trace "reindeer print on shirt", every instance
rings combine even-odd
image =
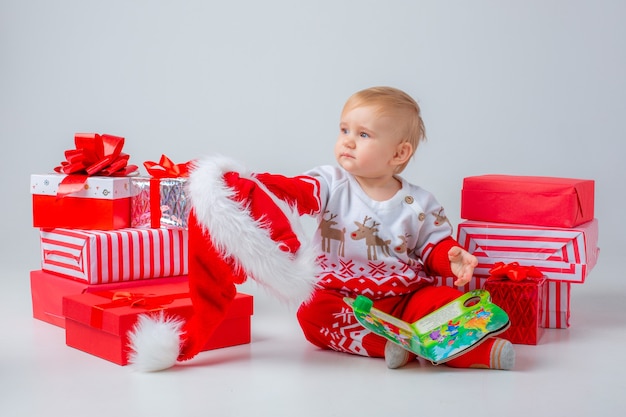
[[[337,253],[340,257],[344,257],[345,237],[346,228],[340,229],[331,227],[337,224],[337,222],[333,220],[338,215],[330,213],[330,218],[326,219],[322,216],[319,226],[321,237],[321,250],[329,254],[331,250],[331,241],[335,240],[339,242]],[[328,209],[324,214],[325,215],[329,213]]]
[[[350,235],[353,240],[359,240],[364,239],[367,247],[367,256],[368,260],[377,260],[377,248],[379,247],[384,255],[390,256],[389,244],[391,243],[391,240],[384,240],[377,235],[378,230],[377,226],[381,225],[373,220],[371,226],[366,225],[368,221],[373,219],[367,216],[366,215],[362,223],[355,221],[354,222],[358,229],[350,233]]]
[[[438,212],[434,212],[432,213],[435,217],[434,225],[436,226],[440,226],[444,224],[444,223],[448,223],[451,227],[453,226],[445,214],[443,208],[440,208]]]
[[[408,240],[411,236],[410,234],[407,234],[403,235],[397,235],[400,240],[400,244],[396,245],[394,248],[394,252],[395,252],[401,255],[408,255],[408,243],[407,245]],[[417,261],[414,259],[409,257],[407,263],[408,267],[414,267],[417,265]]]

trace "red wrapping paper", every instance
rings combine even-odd
[[[193,312],[187,282],[160,285],[156,284],[134,287],[130,292],[116,293],[120,298],[115,298],[116,292],[107,291],[68,296],[63,299],[63,313],[66,317],[66,345],[120,365],[128,365],[128,332],[132,329],[140,314],[158,314],[162,311],[188,319]],[[225,318],[202,350],[207,350],[249,343],[251,332],[251,316],[253,312],[253,299],[250,295],[238,293],[229,308]],[[145,302],[134,303],[134,301],[143,299]]]
[[[548,177],[496,175],[482,175],[464,178],[461,200],[461,218],[469,220],[557,227],[574,227],[592,220],[594,216],[594,180]]]
[[[32,309],[34,318],[65,329],[65,317],[63,313],[63,297],[67,296],[100,291],[114,290],[119,291],[127,291],[135,287],[145,284],[145,281],[133,281],[111,284],[104,284],[94,285],[63,277],[41,270],[30,271],[30,282]],[[158,283],[166,283],[187,282],[187,275],[179,276],[158,279]]]

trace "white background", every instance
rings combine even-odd
[[[575,294],[597,294],[584,304],[590,312],[603,308],[623,314],[624,276],[620,268],[626,247],[625,205],[626,65],[626,2],[619,0],[510,0],[443,1],[407,0],[223,1],[107,0],[0,0],[0,123],[2,187],[0,257],[0,283],[20,285],[13,296],[8,292],[2,303],[24,306],[20,323],[28,323],[28,271],[39,267],[38,231],[32,227],[29,174],[50,172],[63,158],[63,151],[72,148],[75,132],[108,133],[125,137],[132,164],[158,159],[163,152],[177,163],[216,152],[238,159],[253,170],[295,175],[315,165],[333,163],[332,150],[342,104],[352,92],[374,85],[392,85],[408,92],[421,104],[429,138],[404,174],[406,178],[432,191],[444,205],[453,224],[459,222],[462,177],[489,173],[572,177],[596,180],[596,214],[600,227],[600,260],[586,283],[575,287]],[[606,393],[595,395],[595,405],[604,408],[618,399]],[[597,326],[579,303],[578,323]],[[574,353],[559,365],[565,372],[571,368]],[[50,330],[44,325],[33,333],[36,341]],[[573,415],[582,408],[573,405],[568,414]],[[560,381],[575,381],[567,372]],[[596,318],[603,323],[611,317],[602,315]],[[23,357],[14,351],[6,357]]]
[[[596,216],[600,222],[601,262],[614,262],[626,246],[626,227],[623,222],[626,124],[626,3],[620,0],[428,1],[269,0],[265,1],[86,1],[2,0],[0,7],[0,125],[3,203],[0,210],[5,236],[0,242],[3,265],[38,267],[38,234],[31,226],[29,174],[50,172],[63,158],[63,151],[72,147],[75,132],[97,132],[124,136],[131,162],[140,166],[147,160],[157,160],[163,152],[178,163],[215,152],[237,158],[252,169],[293,175],[316,165],[334,162],[332,152],[341,108],[346,98],[357,90],[375,85],[393,85],[413,95],[422,106],[428,137],[404,176],[435,193],[455,225],[459,222],[461,184],[464,176],[491,173],[572,177],[596,180]],[[609,275],[602,280],[622,280]]]

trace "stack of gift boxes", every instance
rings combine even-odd
[[[598,221],[594,216],[594,181],[566,178],[499,175],[482,175],[464,178],[461,199],[461,222],[458,227],[457,240],[464,248],[477,257],[478,263],[473,280],[460,289],[464,291],[477,288],[489,290],[493,301],[508,312],[512,327],[501,335],[514,343],[527,344],[538,344],[546,328],[566,329],[570,326],[570,297],[572,284],[583,284],[598,258]],[[453,286],[454,278],[442,277],[440,284]]]
[[[128,364],[128,334],[141,313],[155,314],[163,311],[186,318],[193,314],[187,277],[188,245],[186,224],[189,207],[185,194],[185,186],[188,164],[175,164],[163,155],[158,163],[147,161],[144,165],[150,176],[137,176],[137,166],[127,165],[128,155],[122,153],[124,138],[109,135],[77,134],[75,138],[76,149],[66,151],[66,160],[53,173],[31,175],[33,226],[40,229],[41,269],[30,272],[33,317],[65,329],[67,345],[122,365]],[[216,331],[204,350],[249,343],[253,296],[239,293],[231,305],[225,320]]]

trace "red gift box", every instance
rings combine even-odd
[[[73,295],[97,291],[108,290],[127,290],[137,286],[145,284],[145,281],[133,281],[111,284],[92,285],[79,281],[63,277],[40,270],[30,271],[30,283],[33,317],[37,319],[65,329],[65,317],[63,313],[63,297]],[[164,278],[159,278],[159,283],[164,283],[187,282],[187,275]]]
[[[598,220],[594,220],[573,228],[560,228],[470,221],[461,222],[458,226],[458,234],[457,239],[461,246],[478,258],[478,265],[474,272],[476,276],[489,277],[489,271],[498,262],[507,263],[516,262],[523,266],[535,266],[551,280],[580,283],[584,282],[588,274],[596,264],[599,256],[598,239]]]
[[[594,180],[547,177],[496,175],[482,175],[464,178],[461,200],[461,218],[478,221],[558,227],[574,227],[590,221],[594,218]]]
[[[92,284],[98,284],[182,275],[187,274],[188,262],[188,242],[186,229],[175,229],[121,229],[111,231],[58,229],[40,230],[42,268],[43,270]]]
[[[63,311],[66,318],[66,344],[70,346],[120,365],[128,364],[129,345],[128,332],[132,329],[140,314],[159,314],[161,311],[187,319],[192,315],[193,309],[189,295],[189,288],[187,282],[160,285],[156,284],[134,287],[130,294],[126,292],[101,291],[66,297],[63,300]],[[253,297],[239,292],[228,309],[225,319],[218,327],[202,350],[208,350],[249,343],[251,332],[251,316],[253,312]],[[144,303],[135,303],[135,298],[141,298]]]
[[[130,177],[87,177],[83,190],[63,197],[57,197],[57,193],[60,183],[67,176],[59,174],[50,174],[42,175],[32,174],[31,179],[31,186],[33,217],[33,226],[41,228],[64,228],[110,230],[130,227]]]
[[[489,292],[493,302],[507,312],[510,318],[511,326],[499,336],[513,343],[534,345],[538,344],[544,332],[544,327],[541,326],[546,297],[547,281],[545,277],[537,280],[529,280],[517,281],[488,279],[484,284],[483,288]]]

